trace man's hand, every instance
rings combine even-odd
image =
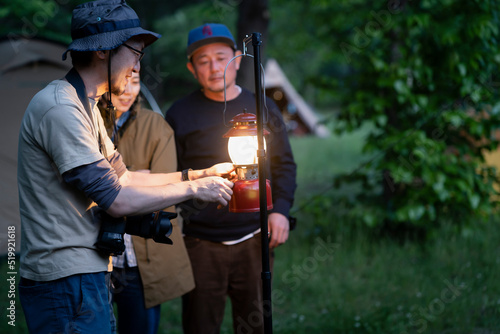
[[[268,230],[270,233],[270,239],[269,248],[272,249],[286,242],[288,238],[289,232],[289,222],[286,216],[282,214],[278,213],[270,213],[268,217]]]
[[[220,177],[207,177],[192,181],[194,193],[194,198],[202,201],[209,202],[216,202],[223,206],[227,205],[233,193],[232,188],[234,184],[230,181]]]
[[[207,169],[206,172],[207,176],[218,176],[230,179],[236,175],[234,171],[235,169],[232,163],[219,163]]]

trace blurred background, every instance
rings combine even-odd
[[[262,61],[265,71],[266,94],[275,100],[283,112],[298,168],[296,200],[291,214],[299,220],[287,243],[277,249],[273,278],[273,327],[275,333],[500,333],[500,237],[497,170],[500,165],[498,146],[500,122],[499,77],[500,53],[500,0],[393,0],[376,2],[363,0],[254,0],[173,1],[129,0],[145,27],[164,36],[149,48],[141,64],[141,80],[158,105],[158,111],[164,113],[173,101],[198,87],[186,68],[187,31],[208,21],[227,24],[241,47],[244,36],[256,31],[263,34]],[[71,9],[83,0],[0,0],[0,89],[1,113],[0,132],[2,172],[0,178],[0,255],[7,252],[7,226],[19,226],[16,183],[17,135],[22,115],[32,96],[52,80],[63,77],[71,65],[60,57],[70,39]],[[162,306],[161,333],[181,333],[179,299]],[[6,284],[0,287],[1,333],[26,333],[19,301],[15,327],[8,326],[4,313],[8,304]],[[238,82],[253,91],[253,58],[244,59]],[[232,332],[228,312],[222,333]],[[7,257],[0,263],[1,275],[7,275]]]

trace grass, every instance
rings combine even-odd
[[[321,215],[312,215],[309,206],[318,204],[310,199],[319,193],[328,195],[331,190],[331,181],[336,173],[352,171],[362,159],[360,151],[363,136],[362,132],[347,136],[324,139],[312,138],[292,138],[292,145],[298,165],[298,188],[294,213],[298,219],[298,228],[291,233],[289,241],[277,249],[273,278],[273,333],[355,333],[412,334],[416,333],[443,334],[500,334],[500,230],[497,218],[466,235],[458,234],[451,225],[442,227],[439,237],[425,243],[411,242],[402,243],[389,239],[372,239],[368,230],[360,228],[355,222],[340,221],[336,213],[340,209],[334,202],[326,202]],[[160,333],[181,333],[181,307],[180,298],[163,304]],[[22,311],[17,300],[16,328],[8,327],[5,315],[7,291],[3,282],[0,299],[1,305],[0,333],[26,333]],[[221,333],[232,333],[230,315],[228,307]],[[1,261],[1,272],[6,273],[6,261]]]
[[[318,267],[312,266],[310,258],[314,253],[314,244],[305,240],[290,240],[289,249],[283,248],[279,258],[283,261],[276,272],[285,272],[297,264],[304,269],[311,268],[296,291],[282,277],[273,283],[276,288],[287,291],[286,300],[275,311],[279,315],[280,333],[302,333],[306,331],[317,333],[467,333],[485,329],[500,333],[499,307],[500,301],[500,289],[497,282],[500,276],[497,238],[499,233],[493,228],[488,228],[488,238],[478,237],[474,241],[448,235],[427,245],[408,243],[404,245],[388,240],[381,240],[374,243],[361,236],[345,240],[340,237],[333,239],[332,234],[326,234],[316,237],[338,244],[335,253],[324,261],[318,261]],[[309,251],[299,253],[300,243],[308,246]]]

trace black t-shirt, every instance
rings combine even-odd
[[[197,169],[207,168],[222,162],[231,162],[227,148],[228,138],[222,138],[229,128],[224,125],[224,118],[227,125],[235,115],[245,112],[256,113],[256,103],[254,94],[244,88],[237,98],[227,102],[226,112],[223,118],[224,102],[218,102],[206,98],[202,92],[198,90],[175,102],[167,112],[165,118],[174,130],[175,135],[179,170],[190,168]],[[280,111],[272,100],[266,99],[268,114],[266,128],[272,133],[266,137],[267,147],[267,169],[266,178],[271,181],[272,196],[274,209],[269,212],[278,212],[287,216],[293,203],[293,198],[296,185],[295,181],[296,169],[285,126]],[[214,241],[224,241],[235,240],[258,229],[260,225],[260,213],[230,213],[227,207],[217,210],[217,204],[211,203],[197,203],[193,201],[187,201],[180,205],[183,209],[184,226],[183,230],[186,235]]]

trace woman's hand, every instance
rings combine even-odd
[[[231,163],[219,163],[207,169],[206,170],[206,176],[218,176],[229,179],[236,177],[235,169],[233,164]]]

